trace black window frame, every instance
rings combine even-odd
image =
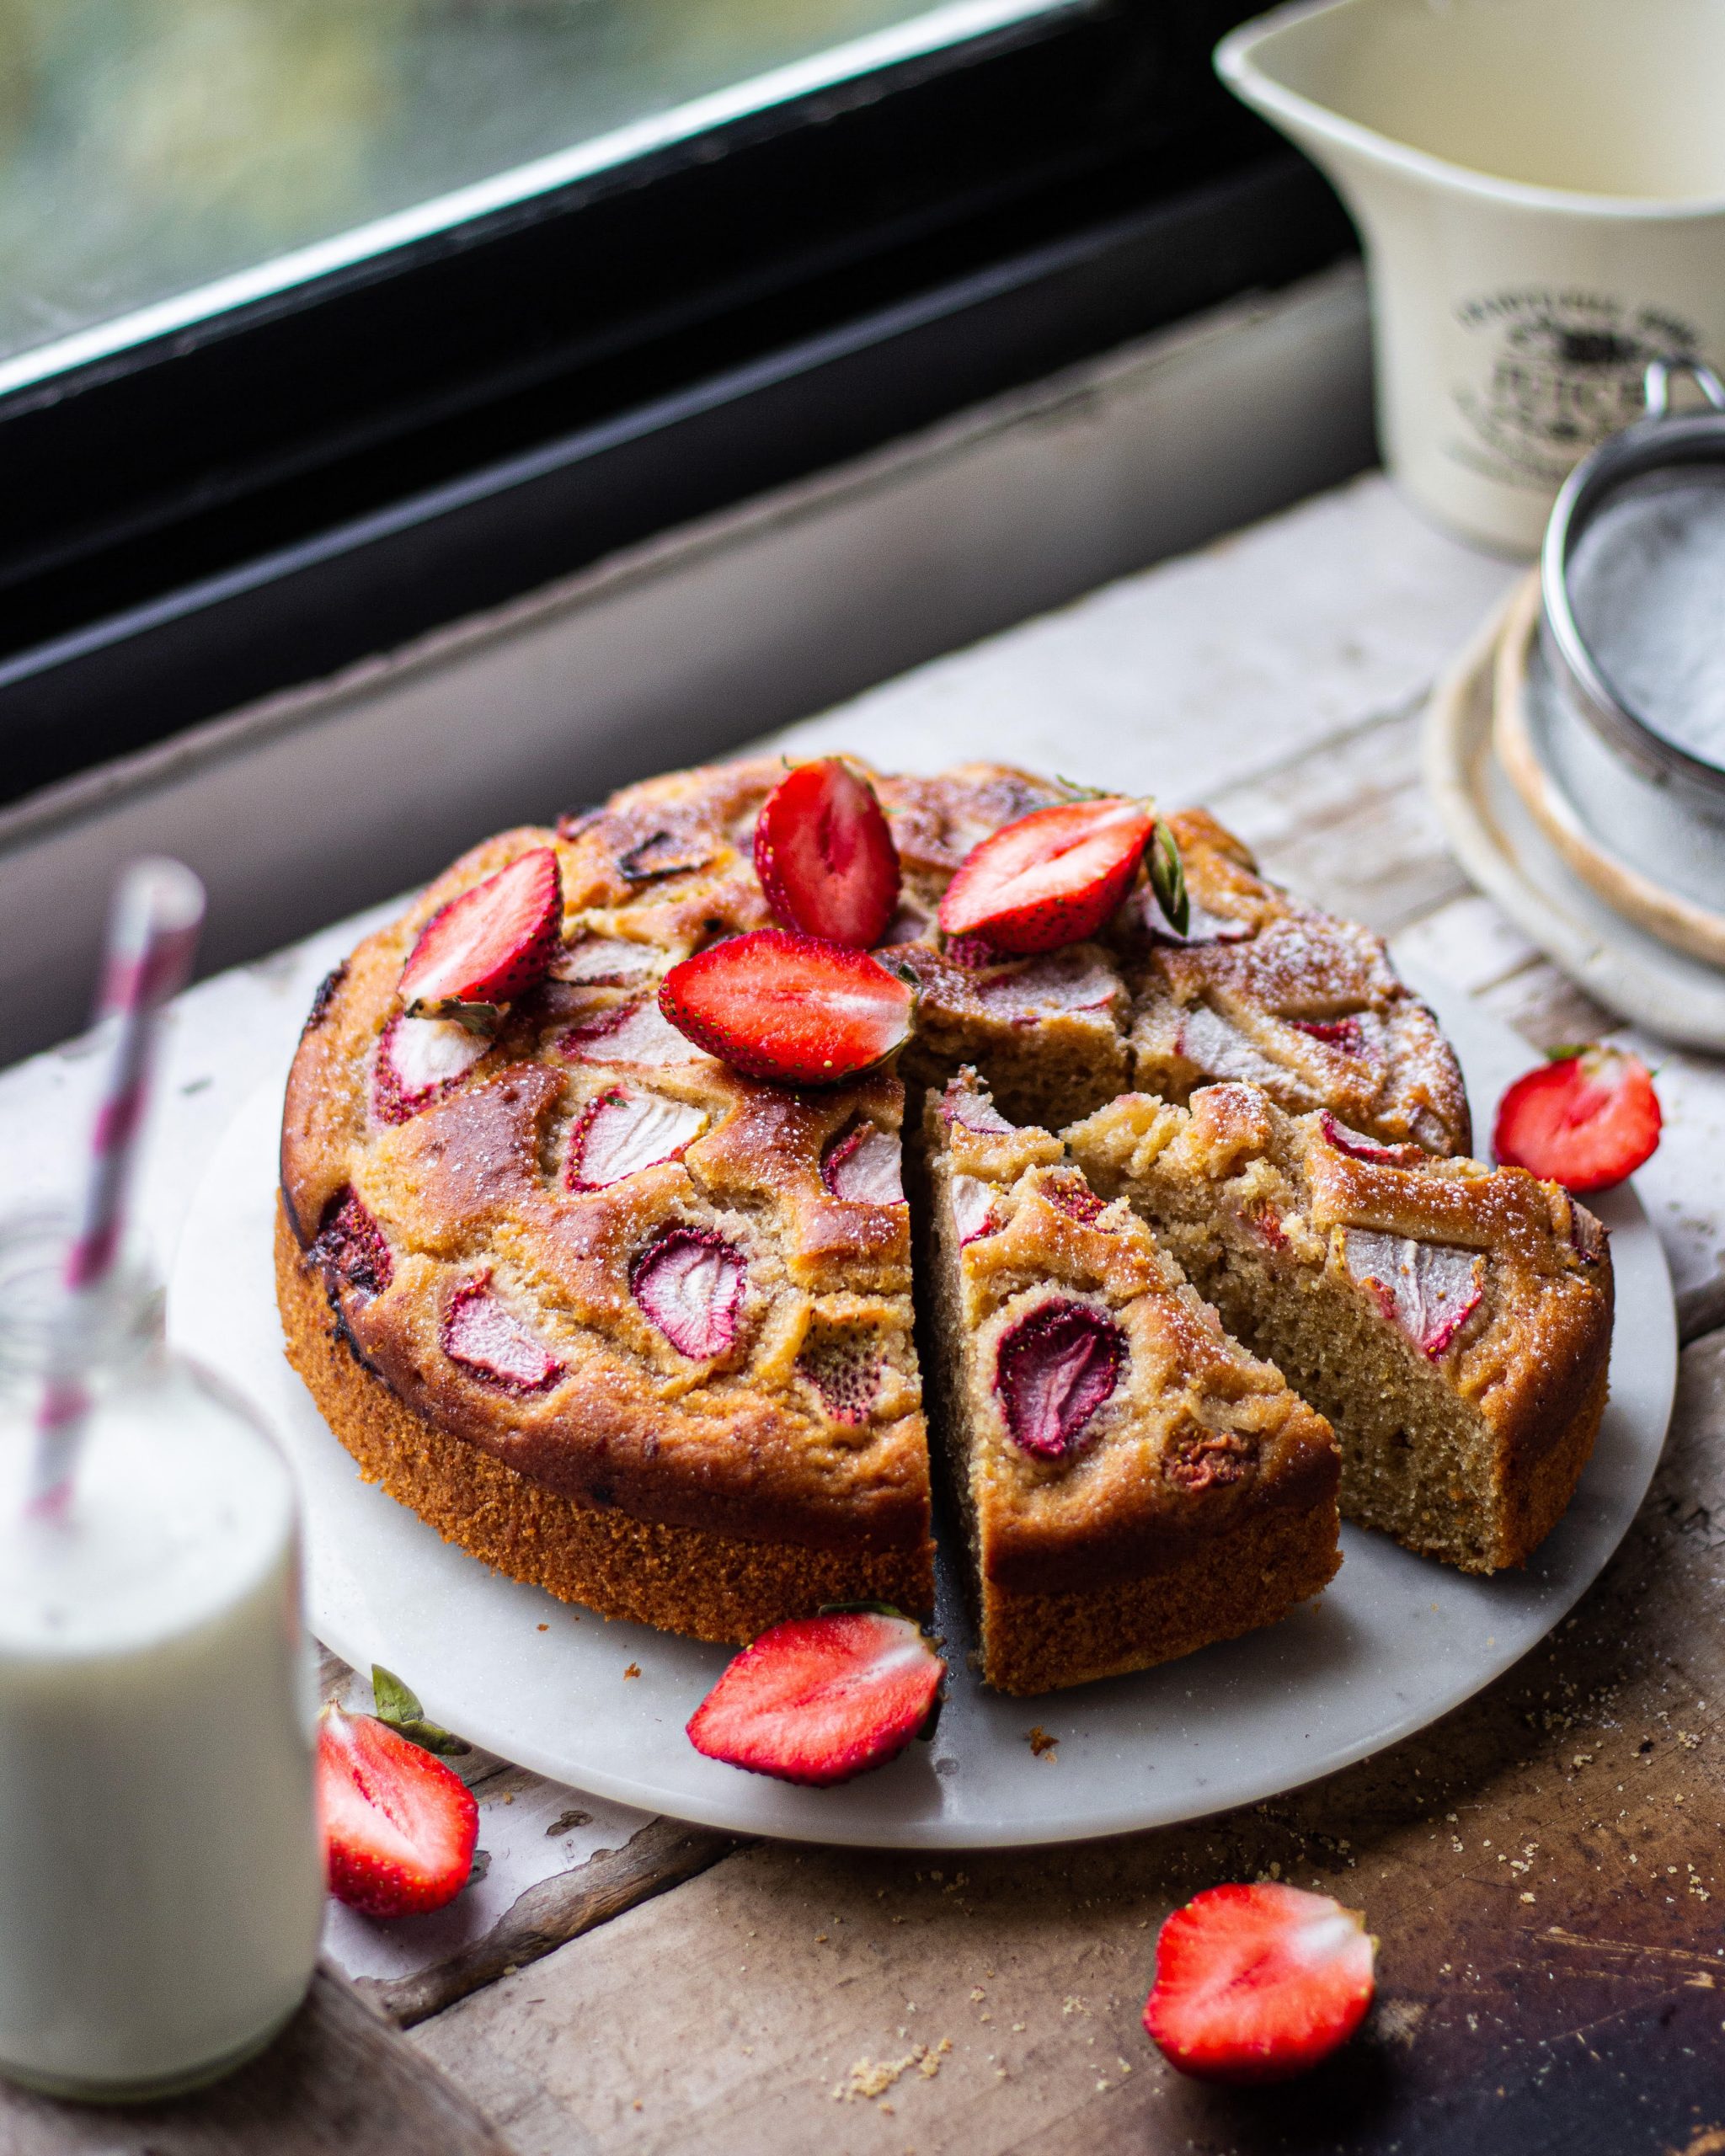
[[[1251,0],[1066,0],[1065,5],[814,93],[0,398],[0,802],[10,800],[565,575],[618,548],[868,450],[960,408],[1250,290],[1290,282],[1351,250],[1354,233],[1325,182],[1215,82],[1209,55]]]

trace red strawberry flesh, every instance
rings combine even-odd
[[[951,1179],[951,1200],[953,1214],[960,1248],[997,1231],[998,1224],[995,1212],[995,1189],[990,1183],[962,1173],[954,1173]]]
[[[393,1259],[389,1246],[374,1217],[350,1188],[344,1187],[329,1204],[309,1254],[329,1273],[366,1297],[375,1295],[387,1290],[393,1278]]]
[[[441,1344],[450,1358],[481,1379],[514,1392],[543,1391],[562,1376],[564,1366],[545,1346],[490,1290],[488,1275],[462,1285],[451,1301],[441,1328]]]
[[[986,837],[967,856],[943,897],[939,915],[941,930],[949,937],[982,936],[1001,951],[1021,953],[1044,951],[1080,941],[1095,933],[1119,910],[1155,825],[1153,814],[1138,802],[1108,798],[1057,804],[1035,811]]]
[[[644,1068],[665,1068],[688,1063],[694,1059],[690,1038],[667,1022],[656,1002],[644,996],[601,1011],[562,1035],[557,1041],[558,1052],[571,1060],[633,1065]]]
[[[722,940],[670,969],[660,990],[660,1006],[665,1018],[692,1042],[749,1075],[791,1085],[835,1083],[877,1065],[901,1047],[909,1035],[914,998],[911,986],[866,953],[789,931],[764,929]]]
[[[951,1081],[942,1100],[941,1113],[945,1123],[978,1135],[1011,1134],[1015,1127],[996,1109],[991,1094],[976,1081],[975,1072],[965,1070]]]
[[[447,903],[427,922],[403,969],[398,989],[403,1006],[413,1015],[439,1015],[455,1005],[502,1005],[524,992],[542,978],[558,949],[562,915],[561,873],[553,848],[536,848]]]
[[[773,789],[759,813],[754,840],[755,862],[761,889],[775,914],[792,929],[863,950],[880,943],[898,905],[900,863],[886,818],[871,787],[843,760],[830,757],[797,766]]]
[[[814,1327],[797,1359],[797,1369],[817,1390],[827,1414],[836,1422],[859,1426],[868,1422],[880,1388],[883,1364],[879,1343],[867,1330],[852,1325]]]
[[[1053,1299],[1039,1305],[1003,1333],[996,1353],[996,1390],[1009,1433],[1023,1450],[1040,1458],[1060,1459],[1070,1453],[1117,1387],[1127,1353],[1124,1335],[1112,1317],[1087,1304]]]
[[[823,1185],[831,1197],[842,1201],[884,1206],[905,1203],[901,1177],[901,1148],[899,1134],[864,1120],[841,1134],[824,1155],[820,1171]]]
[[[1316,2066],[1354,2034],[1370,2006],[1374,1993],[1373,1945],[1359,1914],[1325,1897],[1272,1881],[1209,1888],[1167,1919],[1157,1940],[1155,1981],[1143,2014],[1146,2031],[1175,2068],[1197,2078],[1244,2085],[1288,2079]]]
[[[1415,1346],[1434,1361],[1440,1357],[1482,1300],[1485,1262],[1478,1252],[1449,1246],[1436,1245],[1377,1231],[1349,1228],[1344,1230],[1344,1258],[1350,1277],[1372,1292],[1384,1310]]]
[[[695,1360],[708,1360],[724,1353],[734,1338],[740,1307],[746,1280],[746,1267],[740,1252],[714,1230],[675,1225],[663,1231],[636,1257],[630,1273],[631,1291],[648,1317],[680,1353]]]
[[[571,1131],[565,1174],[566,1187],[587,1193],[608,1187],[649,1167],[678,1160],[703,1130],[708,1119],[703,1112],[688,1104],[619,1086],[614,1087],[587,1104]]]
[[[380,1721],[329,1707],[320,1719],[318,1735],[317,1784],[329,1889],[339,1901],[371,1917],[391,1918],[439,1909],[454,1898],[469,1878],[478,1830],[478,1805],[459,1778],[444,1764]]]
[[[1418,1167],[1431,1158],[1421,1146],[1411,1144],[1385,1144],[1340,1123],[1328,1110],[1320,1112],[1320,1122],[1325,1138],[1332,1146],[1352,1158],[1379,1165]]]
[[[794,1783],[819,1786],[839,1783],[895,1758],[922,1728],[932,1710],[946,1667],[915,1623],[901,1616],[847,1610],[774,1625],[734,1660],[691,1719],[686,1732],[694,1748],[709,1758]]]
[[[379,1041],[373,1081],[373,1108],[380,1121],[395,1124],[407,1120],[451,1091],[484,1055],[491,1044],[489,1039],[453,1020],[413,1017],[398,1013],[387,1024]]]
[[[1091,1188],[1082,1175],[1076,1171],[1060,1171],[1046,1178],[1040,1187],[1046,1201],[1066,1216],[1083,1225],[1094,1224],[1104,1209],[1103,1203]]]
[[[1573,1193],[1585,1193],[1614,1187],[1648,1160],[1659,1141],[1663,1118],[1649,1070],[1637,1057],[1606,1047],[1593,1047],[1530,1070],[1508,1089],[1499,1106],[1493,1139],[1496,1160],[1563,1184]]]

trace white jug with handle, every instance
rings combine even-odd
[[[1302,147],[1332,179],[1361,230],[1372,291],[1380,437],[1390,472],[1418,505],[1461,533],[1509,553],[1535,552],[1558,487],[1583,453],[1640,415],[1642,374],[1653,357],[1692,357],[1725,370],[1725,0],[1318,0],[1277,10],[1231,34],[1215,54],[1222,80]]]

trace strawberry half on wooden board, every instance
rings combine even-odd
[[[697,1045],[748,1075],[793,1085],[825,1085],[852,1077],[880,1063],[904,1044],[911,1031],[915,993],[906,981],[863,952],[784,930],[759,930],[724,939],[671,969],[660,986],[659,1006],[665,1019]]]
[[[409,1016],[462,1016],[507,1003],[544,976],[560,942],[562,909],[560,873],[556,852],[549,847],[536,848],[444,905],[425,926],[403,968],[398,992]]]
[[[1236,2084],[1266,2083],[1291,2078],[1318,2064],[1359,2027],[1373,1999],[1375,1942],[1365,1930],[1363,1918],[1332,1898],[1264,1880],[1207,1889],[1167,1919],[1157,1940],[1155,1981],[1144,2011],[1145,2029],[1172,2065],[1196,2078]]]
[[[470,1878],[478,1830],[478,1805],[458,1776],[426,1750],[371,1716],[350,1715],[333,1705],[325,1709],[318,1724],[316,1777],[329,1889],[338,1900],[370,1917],[391,1918],[435,1910],[451,1901]]]
[[[1610,1047],[1595,1045],[1562,1050],[1513,1083],[1502,1098],[1494,1129],[1493,1150],[1498,1161],[1562,1183],[1573,1193],[1583,1194],[1614,1187],[1644,1163],[1658,1146],[1663,1118],[1649,1070],[1638,1058]]]
[[[948,885],[939,908],[940,929],[949,937],[979,936],[1003,953],[1025,954],[1052,949],[1092,937],[1120,906],[1156,826],[1154,811],[1146,804],[1121,798],[1108,798],[1060,803],[1038,810],[993,833],[971,851]]]
[[[866,949],[879,944],[896,908],[900,886],[900,863],[886,817],[867,781],[839,758],[825,758],[797,766],[774,788],[760,810],[754,837],[754,861],[761,889],[773,910],[789,927],[846,946]]]
[[[886,1610],[857,1609],[782,1622],[763,1634],[733,1661],[686,1726],[691,1742],[707,1757],[790,1782],[820,1786],[839,1783],[895,1758],[930,1721],[946,1667],[921,1629],[909,1618]]]

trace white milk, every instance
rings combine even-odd
[[[314,1680],[300,1620],[296,1504],[287,1470],[268,1438],[183,1366],[134,1342],[103,1373],[71,1515],[63,1525],[27,1521],[20,1510],[31,1438],[32,1387],[15,1364],[0,1392],[0,2073],[59,2093],[112,2097],[163,2092],[212,2077],[264,2043],[301,2002],[313,1965],[323,1897],[312,1785]]]

